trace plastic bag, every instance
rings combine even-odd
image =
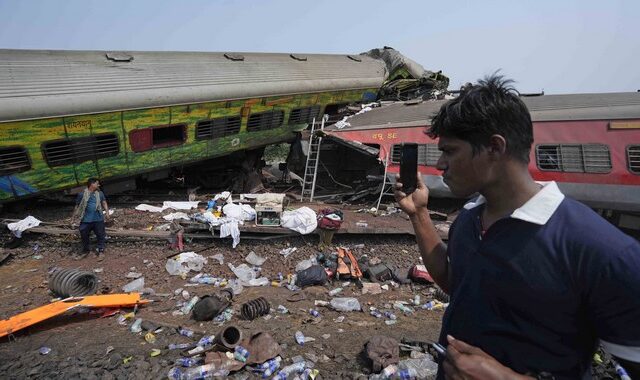
[[[312,266],[304,270],[297,273],[296,286],[303,287],[315,285],[324,285],[327,280],[327,275],[324,269],[321,265],[312,265]]]
[[[144,277],[140,277],[140,278],[130,282],[124,286],[122,288],[125,293],[134,292],[139,292],[143,290],[145,285],[145,281]]]
[[[231,203],[229,203],[224,206],[223,206],[222,210],[225,216],[229,218],[235,219],[240,221],[244,220],[243,217],[243,210],[242,206]]]
[[[165,267],[167,271],[170,275],[183,275],[187,274],[190,270],[196,271],[200,271],[207,262],[206,258],[193,252],[183,252],[174,258],[168,259]]]
[[[333,298],[330,302],[331,307],[338,311],[361,311],[361,306],[357,298],[347,297],[343,297],[341,298]]]
[[[281,216],[281,226],[287,228],[291,229],[302,234],[308,234],[312,232],[316,229],[317,225],[316,213],[308,207],[303,207],[292,211],[284,211]]]

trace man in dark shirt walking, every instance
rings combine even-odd
[[[106,235],[105,224],[109,217],[109,212],[107,203],[103,192],[99,190],[100,184],[98,179],[94,178],[89,178],[87,182],[87,188],[76,196],[76,207],[74,211],[73,218],[74,223],[79,223],[79,227],[82,243],[82,255],[85,256],[90,252],[90,234],[92,230],[97,238],[97,244],[96,253],[98,260],[102,260],[104,252]]]
[[[452,193],[461,197],[480,196],[466,205],[450,228],[448,246],[439,238],[428,213],[428,190],[418,174],[418,189],[408,195],[402,192],[402,178],[397,179],[395,196],[401,207],[411,218],[423,261],[437,284],[450,294],[451,300],[443,319],[440,343],[448,346],[437,378],[458,379],[511,379],[524,378],[589,379],[591,361],[598,344],[620,361],[634,379],[640,376],[640,243],[621,232],[583,204],[565,197],[554,182],[539,184],[531,178],[528,168],[533,140],[533,128],[529,112],[510,83],[499,76],[493,76],[465,89],[460,96],[445,104],[434,118],[428,133],[433,137],[439,137],[438,146],[442,153],[437,165]]]

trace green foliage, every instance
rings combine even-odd
[[[270,145],[265,148],[264,155],[264,159],[268,165],[271,165],[286,161],[289,151],[290,143],[282,143],[280,144],[276,144]]]

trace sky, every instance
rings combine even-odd
[[[638,91],[640,86],[640,1],[634,0],[517,0],[400,1],[304,0],[289,1],[249,0],[242,1],[190,0],[0,0],[0,48],[27,49],[205,51],[329,53],[353,54],[388,45],[433,71],[440,70],[451,78],[450,90],[499,70],[505,76],[513,79],[518,90],[524,93],[544,92],[548,94],[569,93]]]

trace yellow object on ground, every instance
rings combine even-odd
[[[150,301],[140,299],[140,293],[129,293],[125,294],[115,294],[74,297],[54,302],[0,321],[0,338],[16,332],[22,329],[36,324],[47,319],[54,317],[77,307],[105,308],[114,307],[132,307],[138,304],[143,304]]]

